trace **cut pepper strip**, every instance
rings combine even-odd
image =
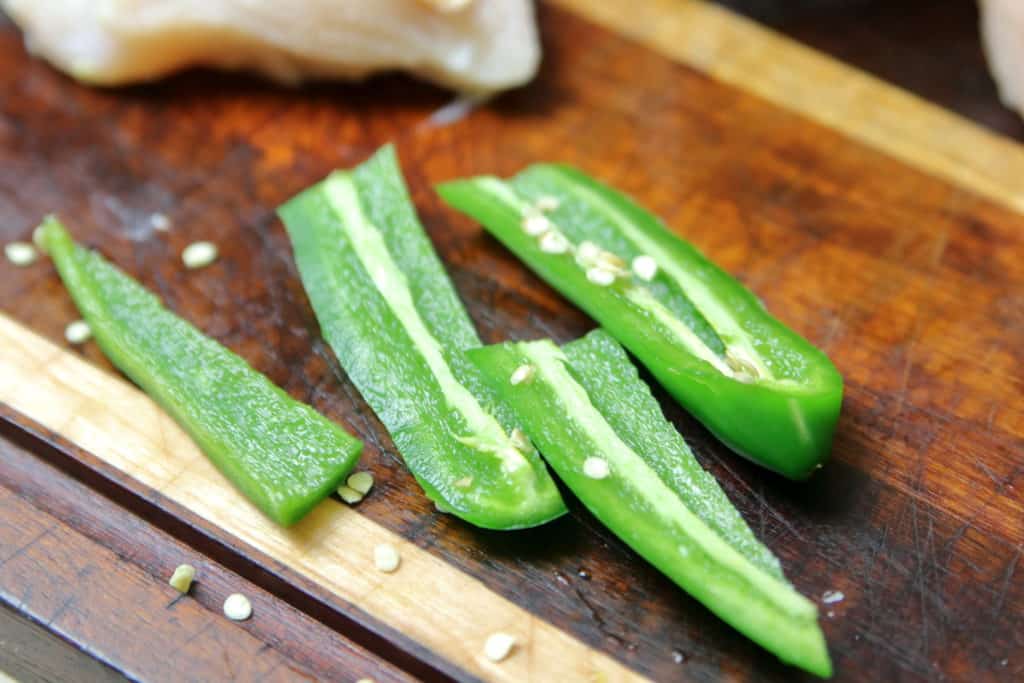
[[[494,389],[509,403],[549,464],[592,513],[630,546],[724,620],[784,660],[821,676],[831,676],[831,665],[814,604],[796,592],[783,577],[775,557],[759,543],[712,478],[702,470],[677,432],[667,422],[623,350],[605,332],[597,331],[561,350],[550,341],[507,343],[467,352]],[[524,363],[536,370],[530,383],[511,384],[508,377]]]
[[[503,529],[523,528],[543,523],[566,512],[563,501],[537,453],[530,447],[524,449],[510,437],[511,418],[506,408],[498,404],[461,351],[481,343],[416,216],[390,145],[350,172],[336,172],[278,209],[289,232],[301,277],[325,337],[355,385],[389,431],[400,454],[429,497],[442,509],[481,527]]]
[[[315,504],[334,491],[356,463],[363,444],[305,404],[295,400],[236,355],[164,307],[156,296],[97,254],[77,245],[56,218],[48,217],[41,226],[42,237],[60,275],[106,356],[176,419],[218,469],[267,516],[282,525],[291,525],[307,513]]]
[[[530,167],[508,182],[484,176],[442,184],[437,189],[448,204],[474,217],[544,279],[584,309],[641,360],[673,396],[728,446],[750,459],[792,478],[805,478],[827,459],[842,398],[842,378],[826,355],[770,315],[752,293],[700,254],[694,247],[667,230],[659,220],[616,191],[567,166],[541,164]],[[592,278],[594,265],[584,261],[584,244],[616,262],[627,263],[644,256],[658,265],[654,276],[645,280],[623,268],[606,271],[609,277]],[[524,222],[540,214],[537,205],[545,198],[554,209],[544,214],[549,227],[545,234],[530,234]],[[546,233],[559,233],[569,245],[564,252],[545,251],[542,244]]]

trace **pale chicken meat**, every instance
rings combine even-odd
[[[993,76],[997,84],[1002,102],[1024,115],[1024,0],[980,0],[982,36],[985,50]]]
[[[197,65],[258,71],[286,84],[328,78],[358,79],[380,71],[403,70],[459,91],[484,94],[521,85],[534,76],[541,56],[531,0],[0,0],[6,13],[23,29],[28,49],[81,81],[102,85],[120,85],[156,79],[182,68]]]

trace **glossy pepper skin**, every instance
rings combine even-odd
[[[664,418],[654,398],[621,347],[606,333],[599,330],[560,349],[549,340],[500,344],[466,352],[495,390],[510,405],[529,436],[558,475],[597,518],[636,551],[728,623],[787,662],[826,678],[832,671],[825,641],[817,622],[817,608],[787,583],[774,556],[760,544],[711,476],[701,469],[680,435]],[[531,380],[512,384],[510,377],[523,365],[533,369]]]
[[[58,220],[50,216],[41,226],[44,243],[63,281],[105,355],[175,419],[213,463],[261,511],[280,525],[292,525],[335,489],[356,464],[363,444],[308,406],[297,401],[248,365],[244,360],[164,307],[157,297],[99,255],[76,244]]]
[[[430,499],[442,509],[483,528],[514,529],[538,525],[564,514],[566,508],[542,461],[532,447],[518,448],[510,431],[515,426],[506,408],[498,403],[461,351],[482,343],[417,218],[392,148],[386,147],[352,171],[338,171],[280,207],[279,213],[287,227],[302,280],[324,335],[353,383],[387,428],[401,456]]]
[[[542,278],[582,308],[641,360],[670,393],[731,449],[766,467],[794,479],[805,478],[828,458],[842,397],[842,378],[826,355],[770,315],[749,291],[627,197],[570,167],[539,163],[507,181],[488,176],[444,183],[436,189],[447,203],[474,218],[532,268]],[[544,238],[524,228],[526,218],[537,215],[540,198],[558,205],[545,215],[553,232],[566,238],[569,249],[558,254]],[[592,258],[581,264],[587,241],[621,267],[611,284],[593,281]],[[649,281],[628,270],[636,257],[649,257],[657,264],[657,273]]]

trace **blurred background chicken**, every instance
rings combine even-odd
[[[1024,115],[1024,0],[980,0],[981,22],[983,42],[991,71],[999,89],[1000,96],[1005,105]]]
[[[101,85],[118,85],[152,80],[191,65],[257,71],[285,84],[325,78],[359,79],[381,71],[402,70],[466,94],[483,95],[525,84],[536,74],[541,56],[532,0],[292,0],[286,3],[267,0],[0,0],[0,5],[23,30],[28,49],[81,81]],[[1024,112],[1024,0],[978,0],[984,50],[1003,103],[1018,112]],[[881,4],[870,0],[715,0],[774,26],[779,18],[823,15],[838,8],[867,11]]]
[[[196,65],[253,70],[285,83],[324,78],[358,79],[380,71],[404,70],[447,87],[468,93],[489,93],[523,84],[533,77],[541,60],[531,0],[290,0],[283,2],[260,0],[0,0],[6,13],[23,29],[28,49],[81,81],[102,85],[119,85],[155,79],[182,68]]]

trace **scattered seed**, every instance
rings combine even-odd
[[[23,267],[31,265],[37,261],[38,257],[38,251],[31,243],[23,242],[12,242],[5,245],[5,254],[7,259],[15,266]]]
[[[347,485],[342,485],[338,487],[337,492],[340,498],[345,502],[351,505],[358,503],[363,499],[364,494]]]
[[[539,236],[547,232],[551,227],[551,221],[544,216],[539,214],[532,214],[525,217],[522,223],[523,230],[530,236]]]
[[[585,240],[578,245],[576,254],[578,262],[588,268],[594,265],[602,252],[601,248],[593,242]]]
[[[150,215],[149,220],[151,226],[155,231],[165,232],[169,231],[171,224],[170,220],[167,215],[158,212]]]
[[[347,482],[348,487],[358,492],[363,495],[367,494],[372,489],[374,482],[373,475],[367,471],[361,471],[352,474],[348,477]]]
[[[531,443],[524,431],[517,427],[512,430],[510,436],[510,440],[514,447],[522,451],[531,451]]]
[[[586,271],[586,276],[589,281],[600,286],[608,286],[614,283],[615,279],[615,274],[610,270],[600,267],[592,267]]]
[[[595,479],[603,479],[609,476],[610,472],[610,468],[606,460],[598,457],[587,457],[583,464],[583,472],[588,478]]]
[[[249,618],[252,613],[252,605],[247,597],[239,593],[235,593],[228,596],[223,605],[223,611],[226,617],[234,621],[243,621]]]
[[[562,254],[567,252],[571,246],[568,241],[560,232],[554,231],[547,231],[541,238],[539,244],[542,251],[551,254]]]
[[[169,585],[176,589],[180,593],[184,594],[188,593],[194,578],[196,571],[193,566],[186,564],[182,564],[177,567],[168,581]]]
[[[635,275],[642,280],[649,282],[655,277],[658,271],[658,265],[654,258],[648,255],[641,255],[634,258],[631,265],[632,270]]]
[[[536,370],[534,366],[528,364],[524,364],[516,368],[510,378],[510,383],[513,385],[518,385],[525,382],[529,382],[535,374]]]
[[[374,549],[374,563],[376,568],[380,571],[386,573],[391,573],[397,570],[400,564],[400,556],[398,551],[393,545],[386,543],[377,545]]]
[[[490,635],[485,642],[484,651],[486,657],[493,662],[500,662],[508,657],[516,643],[516,638],[509,634],[501,632],[497,632]]]
[[[556,197],[548,195],[538,197],[534,205],[536,209],[543,212],[547,212],[557,210],[560,205],[560,200]]]
[[[832,610],[829,610],[826,614],[827,617],[830,618],[834,618],[835,614],[836,613]]]
[[[211,242],[205,241],[200,241],[189,245],[182,251],[182,260],[187,269],[199,269],[210,265],[218,258],[218,249],[216,245]]]
[[[576,248],[576,262],[586,270],[588,279],[598,284],[610,284],[615,278],[626,274],[625,263],[618,255],[603,249],[595,243],[585,239]]]
[[[601,251],[596,260],[596,266],[612,272],[614,274],[625,273],[625,264],[624,260],[612,252],[606,251]]]
[[[586,581],[591,580],[592,576],[588,570],[582,567],[578,569],[577,574],[578,577]]]
[[[678,649],[674,649],[671,653],[672,658],[674,663],[679,664],[683,664],[686,660],[686,654],[682,651]]]
[[[826,590],[822,597],[822,602],[826,604],[832,604],[840,602],[846,597],[843,592],[836,590]]]
[[[83,344],[91,338],[92,334],[91,328],[87,322],[83,320],[77,320],[70,323],[66,326],[64,335],[66,340],[71,344],[76,345]]]
[[[473,481],[473,477],[470,476],[466,476],[454,482],[455,486],[463,489],[468,488],[472,485]]]

